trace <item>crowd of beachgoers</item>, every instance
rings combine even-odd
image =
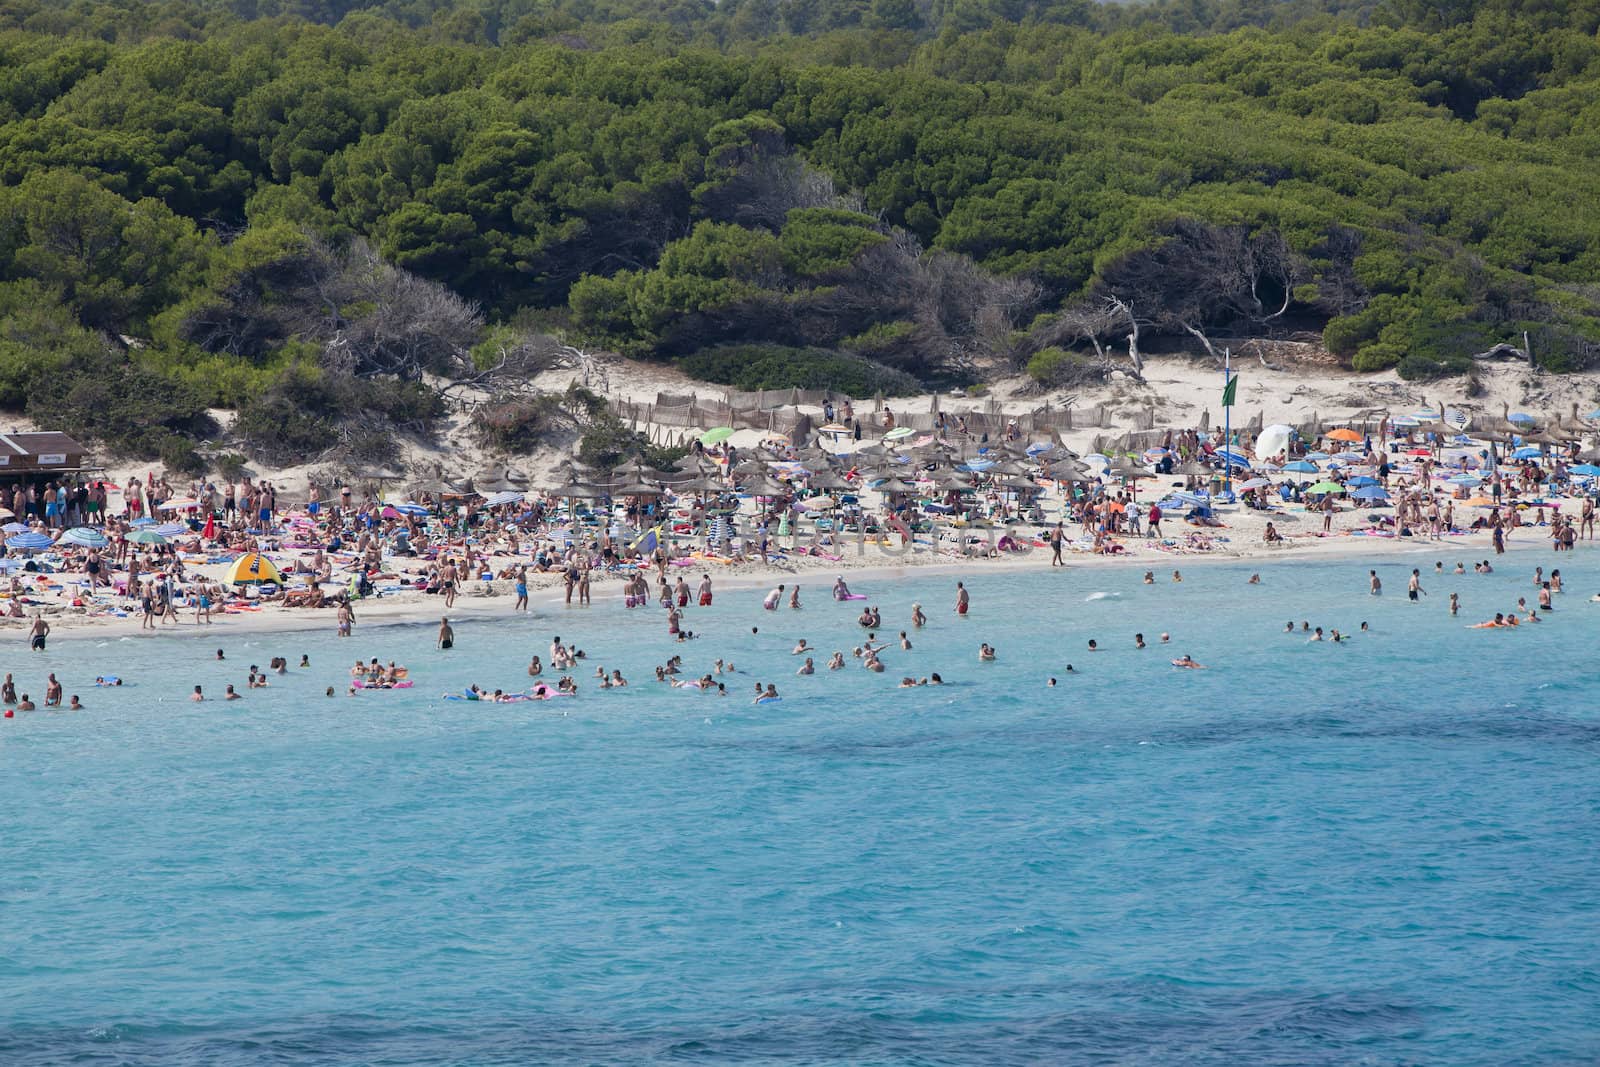
[[[553,590],[568,603],[586,603],[600,583],[630,607],[648,603],[679,573],[750,582],[765,573],[1006,561],[1042,566],[1101,559],[1274,554],[1300,545],[1460,539],[1500,553],[1510,541],[1544,540],[1557,551],[1593,539],[1599,471],[1575,427],[1506,423],[1464,433],[1439,413],[1398,415],[1305,440],[1285,425],[1251,434],[1174,430],[1157,446],[1133,455],[1076,454],[1056,441],[1028,440],[1013,426],[988,442],[896,427],[888,410],[861,438],[835,422],[804,442],[713,429],[669,470],[651,469],[636,460],[607,472],[566,459],[532,486],[479,494],[442,484],[414,487],[312,481],[297,490],[258,480],[186,482],[152,472],[117,483],[90,479],[14,489],[0,570],[1,616],[36,645],[47,640],[50,624],[109,623],[149,631],[271,617],[348,636],[370,613],[387,618],[526,608],[531,592]]]

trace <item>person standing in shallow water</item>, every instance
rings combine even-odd
[[[437,647],[441,650],[448,650],[452,648],[454,643],[454,634],[447,617],[441,619],[437,640]]]

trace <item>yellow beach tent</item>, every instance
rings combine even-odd
[[[274,564],[260,553],[248,553],[233,563],[224,575],[224,582],[232,584],[271,582],[283,584],[282,575]]]

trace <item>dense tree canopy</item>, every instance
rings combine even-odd
[[[1477,346],[1534,334],[1536,356],[1556,370],[1600,362],[1600,0],[1381,0],[1378,4],[1188,0],[1103,6],[1071,0],[0,0],[0,401],[25,406],[56,367],[85,364],[85,337],[131,335],[145,342],[114,357],[225,407],[294,384],[454,373],[482,329],[509,322],[753,380],[730,363],[775,368],[809,360],[877,380],[957,380],[1105,341],[1137,318],[1146,334],[1202,347],[1217,333],[1315,331],[1357,367],[1446,372]],[[425,334],[411,351],[375,325],[382,319]],[[428,406],[399,389],[395,400],[422,418]],[[174,433],[204,425],[186,412],[168,422]]]

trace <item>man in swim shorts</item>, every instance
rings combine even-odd
[[[50,626],[41,615],[36,614],[29,632],[30,649],[34,651],[45,651],[47,638],[50,632]]]

